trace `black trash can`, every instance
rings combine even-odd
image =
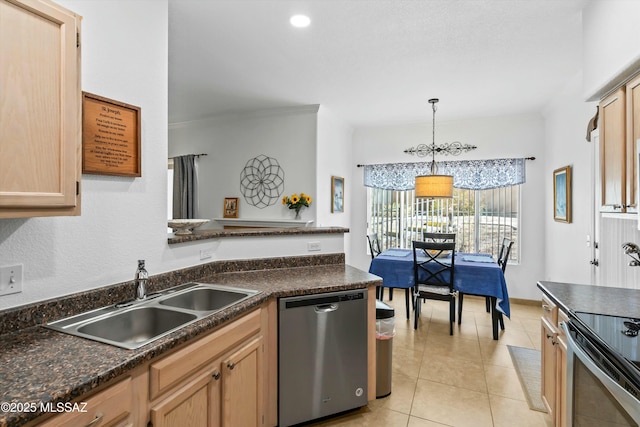
[[[382,398],[388,396],[391,392],[392,370],[392,351],[393,337],[395,334],[395,322],[394,309],[381,301],[376,300],[376,398]]]

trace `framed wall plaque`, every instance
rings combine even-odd
[[[223,217],[226,218],[238,218],[238,202],[239,198],[225,198],[224,201],[224,208]]]
[[[141,177],[141,108],[89,93],[83,91],[82,162],[82,172],[88,174],[113,175],[131,177]]]

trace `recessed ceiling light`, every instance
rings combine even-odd
[[[307,27],[309,26],[311,21],[309,17],[305,15],[295,15],[290,18],[290,23],[295,27],[302,28]]]

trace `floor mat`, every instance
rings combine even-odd
[[[547,411],[542,401],[541,394],[541,355],[539,350],[507,345],[515,369],[517,373],[527,401],[528,405],[530,409],[546,413]]]

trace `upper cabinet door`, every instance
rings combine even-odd
[[[76,215],[80,213],[79,184],[81,173],[81,99],[80,76],[80,17],[51,2],[44,0],[0,0],[0,218],[60,215]]]
[[[601,212],[625,212],[626,202],[626,137],[625,94],[624,86],[600,102],[600,114],[599,118],[600,136],[601,198],[602,203]]]
[[[627,212],[638,212],[638,146],[640,139],[640,74],[627,83],[626,87],[627,115],[626,120],[627,130]]]

